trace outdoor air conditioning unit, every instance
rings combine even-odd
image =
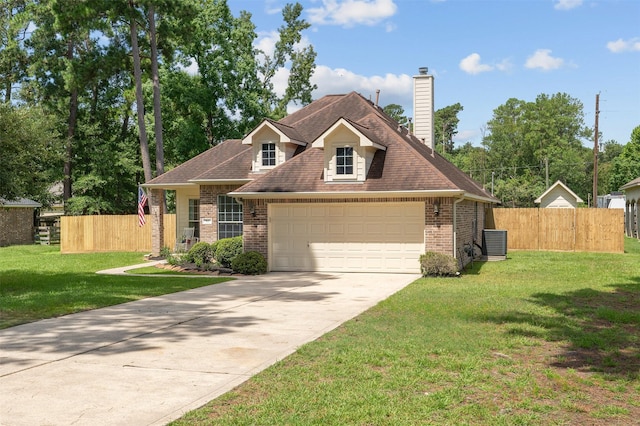
[[[506,258],[507,250],[507,231],[505,230],[484,229],[483,231],[482,250],[484,256],[491,257],[501,257]]]

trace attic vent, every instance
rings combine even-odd
[[[506,257],[507,251],[507,230],[503,230],[483,229],[483,242],[482,247],[483,255],[490,257]]]

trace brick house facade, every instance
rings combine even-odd
[[[226,141],[145,184],[150,189],[174,189],[182,203],[199,204],[197,215],[183,207],[176,210],[178,227],[197,217],[201,241],[212,242],[218,239],[223,217],[241,218],[237,228],[243,236],[244,250],[260,252],[267,259],[270,270],[419,272],[419,254],[431,251],[451,255],[464,264],[471,260],[463,249],[480,243],[487,210],[498,201],[468,176],[437,153],[429,143],[429,138],[411,133],[387,116],[384,111],[357,93],[327,96],[276,122],[267,119],[241,140]],[[242,211],[228,213],[229,205]]]

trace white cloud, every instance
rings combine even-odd
[[[555,58],[551,56],[551,50],[547,49],[538,49],[534,54],[528,57],[524,67],[531,69],[535,68],[539,68],[544,71],[548,71],[560,68],[565,64],[564,60],[560,58]]]
[[[607,43],[607,47],[610,51],[614,53],[618,53],[630,51],[640,51],[640,38],[633,38],[628,40],[624,40],[620,38],[619,40],[613,41]]]
[[[472,140],[478,139],[481,135],[480,130],[467,129],[465,130],[459,130],[457,134],[453,136],[453,141],[463,144]]]
[[[308,9],[309,16],[309,20],[312,24],[325,25],[335,25],[347,27],[351,27],[357,25],[375,25],[394,15],[397,10],[397,6],[393,0],[322,0],[322,6]]]
[[[583,4],[583,0],[557,0],[554,5],[554,9],[559,10],[570,10],[580,6]]]
[[[459,64],[460,69],[470,74],[474,75],[479,73],[491,71],[495,68],[493,66],[481,63],[481,56],[477,53],[473,53],[461,60]]]
[[[402,105],[406,111],[412,107],[413,79],[410,75],[404,74],[397,75],[389,73],[383,76],[363,76],[342,68],[333,69],[322,65],[318,65],[312,78],[312,83],[316,84],[317,88],[313,93],[314,100],[329,94],[343,94],[355,91],[375,102],[376,90],[380,90],[380,95],[379,104],[384,106],[392,103]]]
[[[279,35],[277,31],[272,31],[270,32],[266,32],[260,33],[254,45],[258,49],[262,51],[265,55],[272,56],[275,50],[275,45],[279,39]]]
[[[190,64],[186,67],[181,64],[178,64],[178,68],[190,75],[194,76],[199,74],[199,68],[195,60],[196,59],[191,58],[190,60]]]
[[[504,60],[497,64],[496,63],[496,68],[500,71],[510,71],[513,67],[513,66],[512,62],[508,59],[504,59]]]
[[[265,3],[265,13],[268,15],[272,15],[281,13],[282,9],[282,7],[274,0],[266,0]]]

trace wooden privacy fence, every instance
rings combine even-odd
[[[624,211],[620,209],[604,209],[582,208],[577,209],[563,208],[494,208],[493,212],[495,229],[507,229],[508,249],[564,251],[610,252],[624,252]]]
[[[143,227],[138,226],[138,215],[98,215],[96,216],[62,216],[60,241],[62,253],[103,252],[118,251],[151,252],[151,219],[147,215],[147,222]],[[176,219],[175,214],[165,214],[164,219],[164,246],[174,247],[176,236]]]

